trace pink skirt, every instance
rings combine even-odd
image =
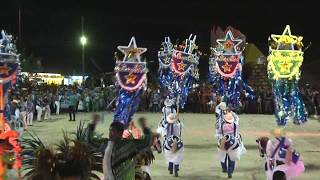
[[[305,170],[305,168],[303,162],[299,160],[296,164],[292,162],[289,164],[285,164],[277,166],[274,170],[274,172],[277,171],[281,171],[285,172],[286,175],[288,179],[290,179],[301,175]]]

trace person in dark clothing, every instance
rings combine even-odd
[[[89,143],[93,143],[94,134],[95,134],[96,127],[100,119],[100,118],[99,114],[94,114],[93,117],[92,122],[88,123],[87,128],[87,139]]]
[[[69,121],[75,121],[75,108],[77,101],[76,95],[73,93],[69,96],[68,100],[69,102],[69,117],[70,117]],[[73,114],[73,118],[72,120],[72,116]]]

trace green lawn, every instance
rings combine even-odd
[[[179,118],[183,121],[185,126],[183,134],[183,138],[185,146],[185,158],[181,166],[180,177],[178,178],[171,177],[166,170],[167,168],[163,154],[156,154],[156,160],[152,166],[152,175],[154,180],[173,179],[196,180],[211,180],[226,179],[226,174],[221,173],[220,163],[216,159],[216,141],[214,137],[214,124],[215,118],[213,114],[181,114]],[[236,170],[233,176],[235,180],[261,180],[265,179],[263,160],[259,156],[255,140],[260,135],[267,134],[271,129],[275,127],[275,120],[274,116],[268,115],[240,115],[240,131],[242,132],[247,150],[247,152],[237,164]],[[320,179],[320,144],[319,140],[320,136],[320,123],[316,120],[311,120],[303,126],[296,126],[291,123],[288,124],[287,129],[294,141],[294,146],[301,154],[306,167],[306,172],[297,179],[306,180],[315,180]],[[69,131],[75,131],[80,119],[88,121],[91,117],[91,113],[79,113],[76,117],[77,121],[73,122],[67,121],[68,115],[53,116],[53,120],[37,123],[29,129],[33,129],[43,141],[47,143],[54,143],[62,138],[62,129]],[[135,119],[142,116],[146,117],[149,121],[150,127],[155,130],[161,114],[143,113],[139,113],[135,115]],[[110,112],[105,114],[105,122],[98,127],[98,131],[107,133],[109,125],[113,116]]]

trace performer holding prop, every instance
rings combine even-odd
[[[198,48],[195,43],[196,37],[191,34],[182,44],[173,46],[169,37],[165,37],[165,41],[162,43],[162,47],[158,54],[159,64],[160,84],[162,88],[168,95],[167,99],[165,101],[165,106],[162,110],[163,114],[158,127],[158,132],[162,134],[164,138],[164,150],[168,165],[168,171],[178,177],[178,172],[180,168],[180,164],[183,159],[183,145],[181,137],[181,131],[182,125],[179,120],[179,112],[180,108],[183,108],[187,100],[187,97],[195,82],[199,77],[197,65],[198,65],[199,55],[195,50]]]
[[[162,117],[158,125],[157,132],[159,133],[164,132],[164,129],[167,123],[167,118],[170,113],[172,113],[176,114],[176,110],[174,106],[173,108],[173,100],[168,97],[167,98],[164,102],[164,106],[165,105],[162,109]]]
[[[253,90],[242,80],[242,67],[244,63],[244,58],[242,54],[246,44],[245,41],[245,36],[241,32],[230,27],[228,27],[226,31],[214,32],[215,41],[214,48],[211,48],[212,52],[212,57],[210,58],[209,69],[209,80],[211,84],[217,88],[215,93],[221,96],[221,103],[216,108],[216,135],[218,142],[218,157],[221,163],[222,171],[228,173],[228,178],[232,178],[232,175],[235,168],[235,161],[239,160],[241,155],[246,152],[239,130],[239,116],[231,110],[241,107],[240,96],[243,89],[247,97],[253,98]]]
[[[229,111],[225,106],[221,106],[221,110],[223,111],[221,116],[224,120],[220,122],[220,127],[217,133],[218,139],[218,157],[221,163],[222,171],[228,174],[228,178],[231,178],[235,168],[235,161],[240,160],[240,156],[246,152],[241,136],[239,132],[239,122],[238,116],[229,109]]]
[[[168,165],[168,170],[170,174],[174,174],[175,177],[178,177],[178,172],[180,169],[180,164],[182,161],[184,157],[184,148],[182,140],[182,131],[183,125],[177,118],[177,117],[176,113],[170,113],[167,117],[167,123],[165,126],[164,131],[164,135],[166,139],[164,145],[164,149],[165,157],[167,161]]]

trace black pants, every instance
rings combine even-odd
[[[73,121],[75,121],[75,107],[73,106],[69,106],[69,113],[70,121],[72,121],[72,114],[73,116]]]

